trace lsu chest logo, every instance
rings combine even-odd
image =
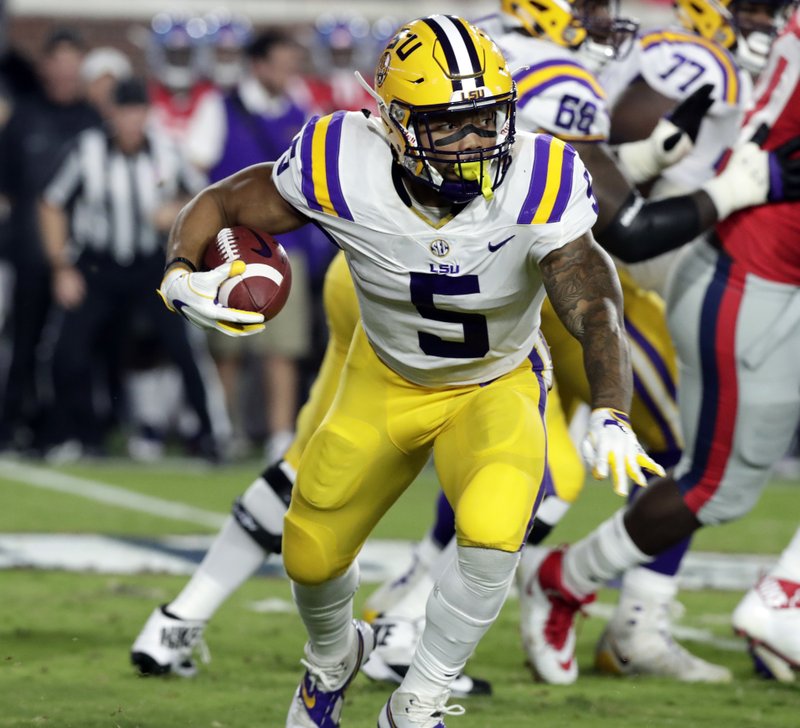
[[[433,262],[429,263],[430,272],[439,274],[452,275],[459,273],[460,267],[457,263]],[[450,245],[445,239],[437,239],[432,241],[429,247],[432,254],[439,258],[447,256],[450,252]]]

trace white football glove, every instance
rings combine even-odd
[[[663,170],[677,163],[690,153],[694,146],[692,139],[671,121],[666,118],[661,118],[650,136],[644,140],[620,144],[617,148],[617,156],[624,170],[634,184],[641,184],[659,176]]]
[[[666,116],[661,118],[650,136],[645,140],[623,144],[618,147],[617,151],[620,162],[634,183],[639,184],[646,182],[660,175],[663,170],[679,162],[692,150],[697,139],[702,122],[713,103],[712,93],[714,89],[713,84],[704,84],[684,99]]]
[[[726,167],[718,176],[706,182],[701,188],[709,195],[717,210],[719,219],[723,220],[733,212],[750,206],[766,203],[770,190],[770,171],[769,154],[751,140],[735,147]]]
[[[587,433],[581,445],[581,452],[596,479],[606,479],[611,471],[615,493],[625,496],[629,493],[628,477],[641,486],[646,486],[646,479],[642,469],[661,476],[665,475],[664,469],[649,457],[644,451],[630,427],[629,418],[624,412],[610,408],[597,408],[591,412]]]
[[[192,272],[184,268],[173,268],[166,273],[158,292],[165,304],[171,311],[179,313],[199,327],[215,329],[229,336],[249,336],[260,332],[265,328],[263,314],[224,307],[217,300],[219,286],[230,277],[243,274],[245,269],[245,263],[239,259],[206,272]]]

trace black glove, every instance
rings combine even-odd
[[[714,87],[713,84],[704,84],[686,98],[666,116],[671,122],[689,136],[692,142],[696,141],[700,125],[708,110],[714,102],[711,96]],[[673,144],[677,143],[679,135],[677,135]]]

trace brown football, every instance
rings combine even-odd
[[[269,233],[243,226],[236,226],[220,230],[215,241],[206,248],[203,261],[204,268],[211,269],[236,260],[242,260],[246,265],[245,272],[241,275],[231,277],[220,285],[218,299],[223,306],[262,313],[267,321],[277,315],[286,303],[291,287],[291,269],[285,249]]]

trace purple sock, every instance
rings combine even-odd
[[[443,492],[440,492],[439,498],[437,504],[437,510],[436,521],[432,530],[431,535],[434,541],[443,548],[446,546],[455,534],[455,517],[454,512]]]
[[[654,560],[642,566],[655,572],[668,576],[674,576],[680,567],[683,558],[688,550],[691,543],[691,536],[666,549],[657,555]],[[651,453],[652,457],[667,470],[673,468],[681,458],[681,450],[671,450],[663,453]],[[632,492],[629,500],[633,499],[641,488],[635,487]]]

